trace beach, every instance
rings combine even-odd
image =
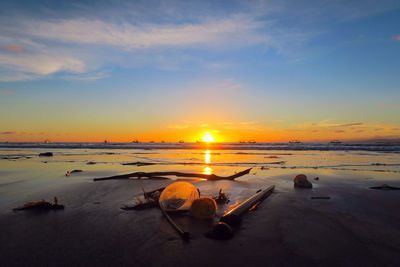
[[[3,266],[197,266],[205,265],[216,266],[227,264],[234,266],[250,265],[255,266],[398,266],[400,262],[400,190],[374,190],[369,187],[386,184],[400,188],[400,155],[397,151],[327,150],[282,150],[244,149],[160,149],[153,143],[144,148],[137,149],[111,148],[9,147],[1,147],[0,174],[0,244],[0,260]],[[176,222],[192,235],[189,241],[182,240],[157,208],[142,210],[122,210],[121,206],[136,202],[136,197],[143,197],[142,187],[148,191],[176,182],[176,177],[166,180],[111,180],[94,182],[93,178],[103,177],[134,172],[173,171],[221,175],[227,176],[251,167],[250,174],[233,180],[207,181],[203,179],[179,179],[193,183],[200,191],[202,196],[216,196],[220,189],[229,194],[230,203],[219,206],[215,220],[198,220],[186,215],[173,216]],[[230,240],[213,240],[203,234],[211,230],[215,222],[232,206],[245,200],[257,191],[275,184],[275,191],[254,210],[247,213]],[[12,209],[29,201],[52,200],[55,195],[65,210],[36,211],[13,211]],[[313,185],[313,189],[293,188],[293,178],[299,174],[305,174]],[[42,152],[53,152],[53,157],[38,157]],[[83,170],[66,176],[66,171]],[[311,199],[320,196],[330,199]],[[145,166],[138,163],[153,163]]]

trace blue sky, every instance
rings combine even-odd
[[[325,138],[349,139],[399,136],[400,64],[400,1],[252,1],[3,1],[0,16],[0,140],[39,140],[45,138],[61,140],[100,140],[108,137],[123,140],[133,136],[154,139],[157,134],[171,140],[178,136],[194,139],[194,133],[205,130],[221,135],[221,140],[237,141],[248,136],[264,141],[295,138],[305,140],[321,140]]]

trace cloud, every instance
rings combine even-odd
[[[22,52],[23,50],[23,48],[21,46],[13,44],[8,44],[10,45],[6,45],[2,47],[9,51],[16,52]]]
[[[227,121],[223,122],[218,122],[217,124],[222,126],[224,129],[231,130],[241,130],[256,131],[260,131],[273,130],[273,128],[271,127],[266,127],[259,124],[259,122],[253,121],[244,121],[238,122]]]
[[[399,35],[394,38],[398,41],[400,41],[400,35]]]
[[[0,132],[1,135],[12,135],[17,133],[14,131],[3,131],[5,132]]]
[[[297,3],[293,1],[232,1],[226,9],[217,8],[220,4],[204,1],[172,1],[167,4],[162,1],[127,1],[123,0],[111,5],[106,1],[93,5],[82,3],[67,4],[60,10],[39,4],[32,6],[32,10],[5,12],[0,17],[0,47],[4,48],[0,53],[1,57],[23,54],[28,58],[14,57],[6,61],[0,58],[0,81],[10,81],[40,79],[57,72],[83,73],[96,71],[111,63],[120,66],[140,66],[150,64],[157,68],[170,70],[187,69],[187,65],[209,68],[222,68],[233,63],[202,57],[198,50],[212,49],[227,50],[259,45],[264,52],[270,48],[292,61],[304,58],[306,53],[304,45],[334,24],[344,20],[370,16],[400,7],[398,2],[382,3],[371,0],[360,8],[359,2],[333,1],[317,6],[314,1],[306,2],[299,8],[292,8]],[[72,80],[83,81],[101,79],[107,75],[86,74],[88,75],[71,75],[61,77]],[[235,89],[243,88],[242,84],[233,82],[226,88]],[[175,56],[185,54],[193,57],[189,59]],[[8,53],[1,56],[1,52]]]
[[[239,126],[254,125],[259,123],[256,121],[245,121],[237,122],[229,121],[226,121],[222,122],[218,122],[217,124],[225,126]]]
[[[231,89],[231,90],[235,89],[239,89],[243,87],[242,84],[238,83],[236,83],[234,78],[228,78],[219,83],[216,87],[219,89]]]
[[[363,123],[359,122],[355,123],[350,123],[338,124],[334,124],[327,127],[345,127],[356,126],[363,125]]]
[[[14,93],[10,91],[2,91],[1,94],[6,95],[11,95]]]
[[[67,80],[78,81],[93,81],[101,79],[108,78],[109,76],[109,74],[103,71],[101,71],[97,72],[90,73],[71,75],[63,76],[63,78]]]
[[[58,55],[52,52],[47,53],[17,54],[0,54],[0,81],[7,82],[11,81],[32,80],[39,79],[54,73],[65,71],[75,73],[83,73],[86,69],[85,63],[73,57]]]
[[[128,49],[143,49],[155,47],[170,46],[210,45],[213,46],[226,44],[230,42],[238,44],[254,44],[268,41],[264,36],[255,34],[253,31],[261,26],[262,24],[244,16],[232,16],[234,17],[219,20],[217,19],[206,19],[200,23],[172,24],[168,25],[150,24],[142,24],[136,25],[131,23],[125,22],[119,24],[106,22],[98,19],[94,20],[90,20],[81,18],[77,19],[67,19],[51,21],[31,21],[23,26],[25,34],[38,38],[42,38],[62,42],[66,42],[79,44],[106,45],[121,47]]]
[[[342,127],[347,127],[364,125],[364,123],[360,122],[339,123],[328,123],[326,119],[325,121],[324,121],[317,123],[308,123],[299,125],[297,126],[302,128],[317,127],[325,127],[329,128]]]
[[[176,129],[181,130],[186,129],[190,126],[186,125],[169,125],[168,128],[172,129]]]
[[[86,69],[84,63],[79,60],[74,58],[57,55],[44,54],[24,55],[10,55],[0,54],[0,60],[1,64],[7,65],[11,69],[21,70],[20,71],[42,75],[46,75],[60,71],[82,72]]]

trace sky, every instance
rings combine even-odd
[[[375,138],[400,138],[400,1],[350,1],[298,1],[294,0],[276,1],[123,1],[2,1],[0,12],[0,141],[96,141],[129,142],[136,139],[140,141],[197,141],[207,132],[220,142],[232,142],[254,140],[262,142],[353,140],[365,140]]]

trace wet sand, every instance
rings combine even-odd
[[[365,185],[337,182],[344,178],[321,177],[320,181],[313,181],[314,189],[294,189],[291,182],[292,176],[282,175],[263,179],[253,178],[243,181],[194,182],[204,195],[213,195],[221,188],[226,188],[233,200],[239,201],[251,195],[258,189],[272,184],[276,185],[276,191],[254,211],[247,214],[231,240],[223,241],[207,239],[203,233],[211,229],[213,221],[198,221],[186,216],[176,218],[179,224],[191,233],[192,237],[188,242],[182,241],[157,209],[138,211],[126,211],[119,209],[122,205],[133,201],[136,196],[140,196],[143,182],[130,180],[94,182],[86,181],[32,194],[17,203],[44,198],[51,199],[56,194],[66,210],[42,212],[11,212],[16,203],[11,203],[2,207],[0,211],[1,242],[0,254],[2,266],[188,266],[219,266],[224,263],[233,266],[308,266],[312,265],[327,266],[398,266],[400,262],[400,192],[372,190]],[[149,190],[173,182],[169,181],[145,181],[145,187]],[[314,200],[309,197],[317,195],[330,196],[330,200]]]
[[[398,168],[399,158],[398,154],[363,153],[359,155],[342,152],[292,152],[284,154],[275,152],[238,154],[234,151],[224,154],[220,152],[176,151],[113,151],[75,150],[53,150],[55,157],[45,158],[36,156],[41,150],[5,151],[3,154],[31,156],[15,160],[0,159],[0,266],[225,266],[400,266],[400,191],[387,191],[373,190],[368,187],[386,184],[400,187]],[[220,188],[230,194],[230,205],[220,206],[215,220],[208,221],[196,220],[188,216],[175,217],[176,221],[191,234],[191,240],[184,242],[171,227],[158,209],[124,211],[121,206],[134,202],[136,197],[142,197],[142,186],[148,191],[170,184],[173,180],[116,180],[93,182],[92,178],[108,176],[138,171],[163,171],[202,172],[205,167],[211,167],[214,174],[229,175],[249,167],[254,167],[250,174],[233,181],[210,181],[190,180],[200,189],[202,196],[216,196]],[[232,239],[224,241],[213,240],[204,236],[229,206],[246,199],[257,191],[275,184],[275,191],[254,211],[248,213]],[[64,206],[64,210],[42,212],[28,211],[13,212],[12,208],[41,199],[52,200],[55,195]],[[293,176],[305,173],[313,184],[313,189],[294,189]],[[125,166],[121,162],[152,161],[172,163],[147,166]],[[267,164],[276,159],[266,158],[266,154],[277,155],[286,164]],[[66,177],[64,172],[74,169],[84,170]],[[312,196],[329,196],[331,199],[311,199]],[[175,162],[196,162],[204,165],[179,164]],[[227,161],[241,164],[224,166]],[[387,165],[372,165],[376,162],[382,162]],[[93,165],[87,164],[90,160],[98,163]],[[354,165],[361,165],[356,171]]]

